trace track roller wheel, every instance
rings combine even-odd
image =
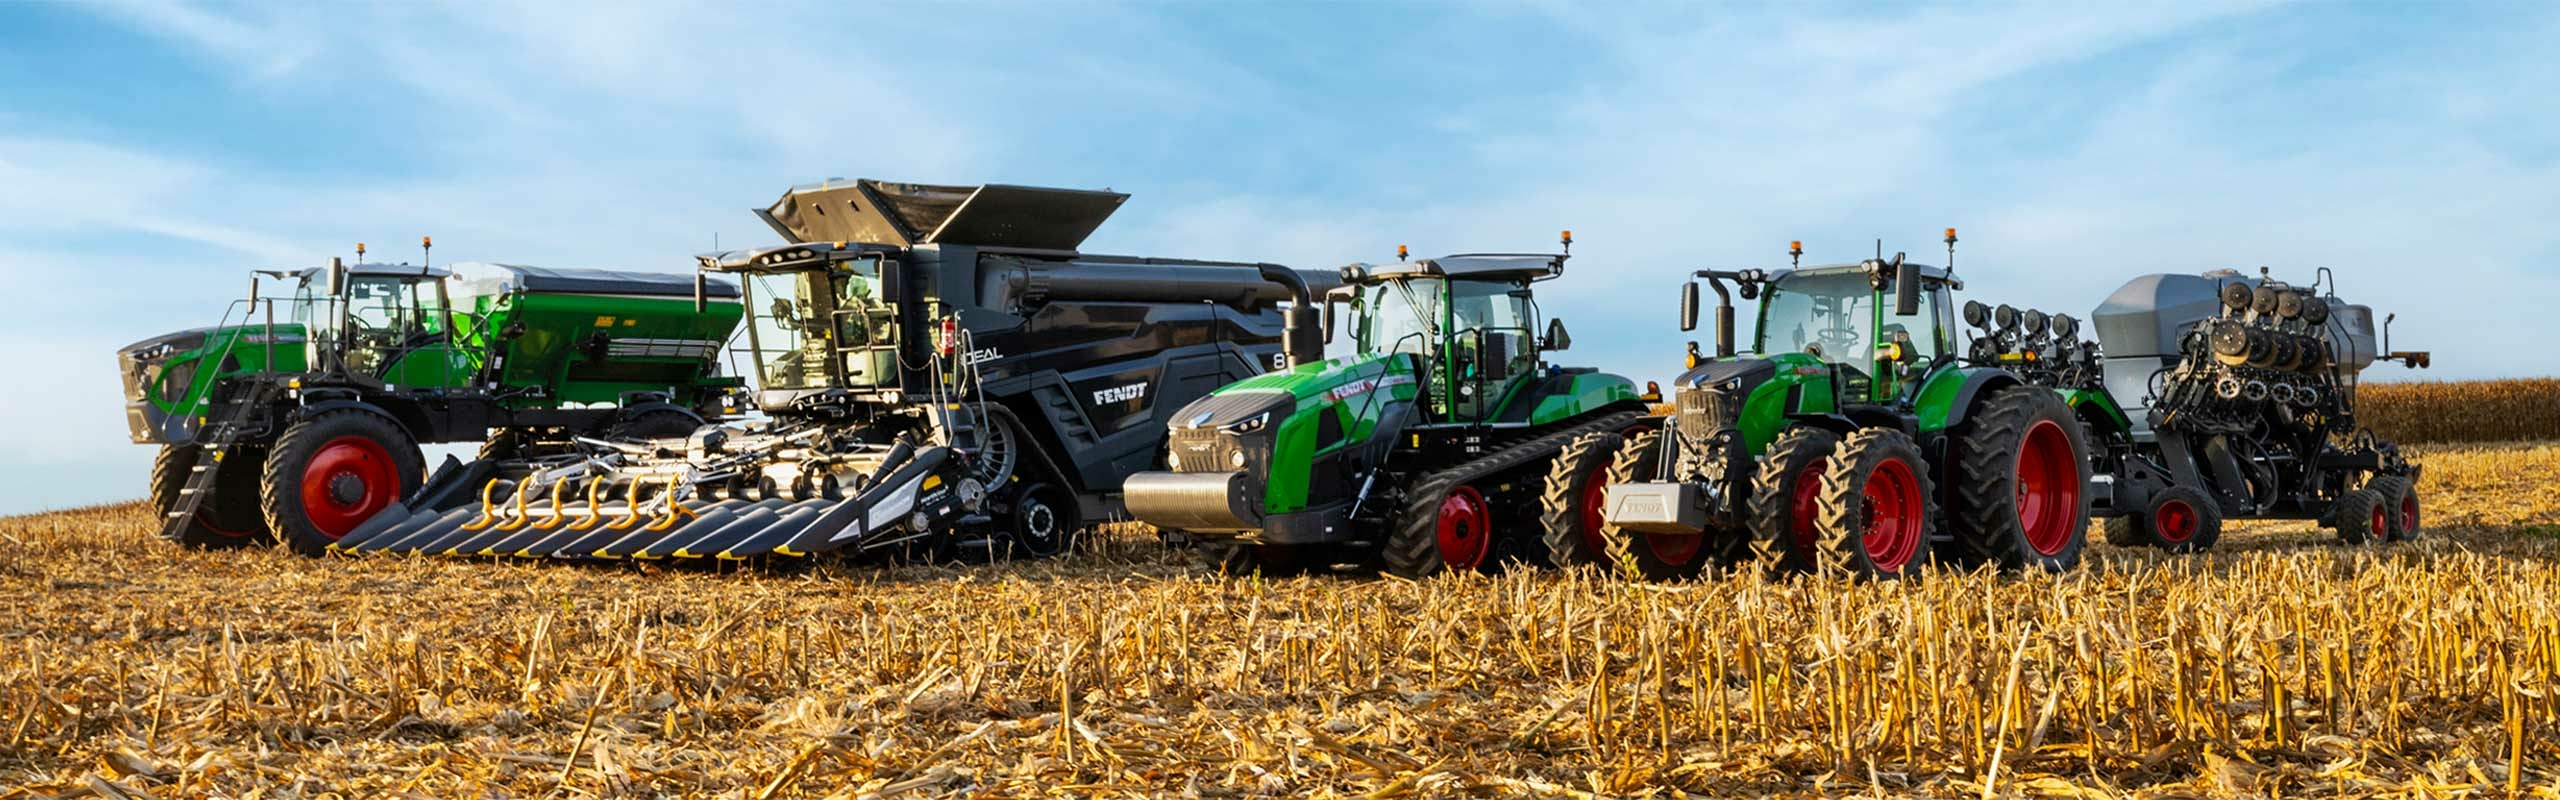
[[[2349,491],[2338,500],[2332,512],[2339,538],[2347,544],[2383,544],[2389,541],[2394,513],[2382,494],[2369,484],[2366,488]]]
[[[291,424],[271,448],[263,474],[262,505],[268,526],[294,553],[315,556],[325,553],[327,546],[419,486],[423,471],[423,457],[410,435],[386,416],[362,409],[344,409],[316,414]]]
[[[1998,391],[1980,405],[1949,439],[1953,488],[1950,519],[1956,539],[1964,548],[2009,570],[2035,569],[2054,573],[2077,566],[2085,545],[2089,512],[2085,487],[2091,477],[2081,427],[2068,405],[2052,390],[2034,386],[2017,386]]]
[[[1072,548],[1081,524],[1075,498],[1058,485],[1042,482],[1030,482],[1017,487],[1011,513],[1003,522],[1010,535],[1011,551],[1016,557],[1049,558],[1066,552]]]
[[[1818,529],[1825,544],[1820,556],[1820,571],[1845,573],[1857,577],[1894,579],[1912,575],[1927,562],[1934,511],[1934,486],[1918,445],[1897,429],[1872,428],[1856,432],[1842,441],[1824,470],[1819,497]]]
[[[1609,544],[1603,532],[1605,489],[1613,481],[1612,464],[1627,439],[1617,433],[1588,433],[1570,443],[1554,458],[1544,483],[1542,532],[1549,563],[1560,568],[1605,562]]]
[[[259,480],[267,450],[261,447],[244,444],[234,446],[220,464],[214,465],[218,472],[210,495],[201,502],[193,518],[179,534],[179,544],[195,549],[227,549],[271,542],[273,538],[259,507]],[[161,446],[153,463],[150,487],[155,523],[165,522],[165,514],[176,506],[193,467],[202,457],[202,449],[194,445]]]
[[[2140,513],[2108,520],[2110,538],[2115,537],[2114,528],[2120,526],[2130,529],[2138,544],[2180,554],[2209,550],[2218,541],[2224,522],[2219,506],[2201,490],[2190,486],[2175,486],[2154,494],[2147,508]]]
[[[1797,573],[1811,570],[1821,546],[1819,519],[1822,477],[1840,439],[1832,431],[1799,426],[1783,431],[1771,445],[1753,479],[1749,501],[1751,548],[1755,561],[1771,574]]]
[[[1710,565],[1731,564],[1747,544],[1747,536],[1735,531],[1710,530],[1694,535],[1643,533],[1608,525],[1602,530],[1608,561],[1614,565],[1631,565],[1637,574],[1649,581],[1685,580],[1702,574]],[[1609,482],[1632,482],[1653,479],[1662,455],[1664,431],[1639,432],[1620,449],[1610,466]]]

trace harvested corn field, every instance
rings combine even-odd
[[[1939,574],[1911,583],[1769,582],[1745,575],[1676,586],[1537,572],[1425,580],[1222,580],[1131,530],[1059,562],[995,566],[836,566],[764,572],[409,559],[301,559],[279,552],[182,552],[148,537],[149,514],[132,505],[0,521],[0,599],[0,796],[596,796],[865,797],[982,795],[1199,796],[2269,795],[2550,794],[2560,761],[2560,503],[2546,490],[2560,446],[2426,450],[2427,538],[2381,548],[2341,546],[2307,523],[2250,523],[2200,557],[2093,546],[2090,569],[2058,576]]]

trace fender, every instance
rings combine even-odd
[[[426,441],[420,436],[423,426],[412,424],[388,407],[360,399],[354,392],[341,389],[305,390],[302,407],[292,415],[295,420],[343,410],[352,410],[377,416],[399,428],[414,441]]]
[[[2002,389],[2027,383],[2009,370],[1993,367],[1956,369],[1954,376],[1944,373],[1933,377],[1924,384],[1914,404],[1922,431],[1930,433],[1954,428],[1962,424],[1981,398]]]

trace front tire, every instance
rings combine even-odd
[[[1491,505],[1479,489],[1443,478],[1432,478],[1418,487],[1397,517],[1381,555],[1390,574],[1416,580],[1443,571],[1485,571],[1497,562],[1494,520]]]
[[[1934,485],[1918,445],[1899,430],[1875,428],[1858,431],[1844,440],[1824,470],[1820,495],[1819,529],[1825,542],[1823,570],[1865,578],[1898,579],[1915,574],[1928,560],[1929,540],[1935,516]]]
[[[1639,576],[1651,581],[1687,580],[1702,574],[1711,563],[1729,563],[1736,558],[1737,545],[1745,538],[1740,532],[1712,528],[1695,535],[1642,533],[1608,525],[1602,531],[1611,562],[1631,566]],[[1642,432],[1620,449],[1610,468],[1609,482],[1637,482],[1660,462],[1665,431]]]
[[[422,455],[408,432],[382,415],[359,409],[341,409],[306,417],[287,428],[270,451],[263,474],[261,500],[267,525],[290,550],[313,557],[366,520],[417,489],[424,469]]]
[[[1752,551],[1756,561],[1769,574],[1801,573],[1812,569],[1822,545],[1819,524],[1822,477],[1839,443],[1838,435],[1823,429],[1798,426],[1782,433],[1772,444],[1754,476],[1749,502]]]
[[[234,445],[227,457],[213,467],[218,471],[210,494],[179,533],[177,541],[184,546],[197,549],[230,549],[273,541],[259,504],[259,482],[266,450],[260,446]],[[161,447],[153,463],[150,486],[152,506],[158,513],[154,520],[165,529],[168,512],[175,508],[194,465],[203,457],[202,447],[194,445],[169,445]]]
[[[1954,476],[1952,519],[1957,540],[1970,552],[1999,564],[2005,570],[2035,569],[2054,573],[2077,566],[2085,548],[2089,511],[2085,488],[2091,478],[2081,428],[2067,404],[2054,391],[2036,386],[2017,386],[1997,391],[1974,412],[1949,442]]]

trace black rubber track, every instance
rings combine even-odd
[[[407,431],[383,415],[359,408],[346,408],[309,416],[289,426],[270,449],[263,473],[261,501],[267,523],[281,543],[300,555],[317,556],[325,553],[332,540],[312,526],[302,506],[301,483],[305,469],[316,448],[341,435],[357,435],[370,438],[383,447],[392,460],[399,480],[398,497],[405,497],[416,491],[424,476],[423,454]]]
[[[1816,552],[1815,571],[1825,574],[1843,574],[1871,578],[1905,578],[1927,566],[1932,555],[1929,542],[1937,517],[1935,485],[1918,445],[1899,430],[1883,428],[1861,429],[1842,441],[1825,471],[1820,499],[1820,529],[1824,546]],[[1870,558],[1862,542],[1867,525],[1863,501],[1866,482],[1887,460],[1900,460],[1910,468],[1916,480],[1920,505],[1917,552],[1898,570],[1886,571]]]
[[[1578,426],[1513,445],[1451,468],[1425,475],[1415,481],[1392,524],[1381,554],[1388,572],[1405,578],[1421,578],[1441,571],[1447,567],[1437,551],[1436,526],[1439,505],[1453,489],[1469,482],[1553,456],[1574,439],[1590,433],[1619,430],[1644,415],[1630,411],[1609,414]]]
[[[2086,546],[2090,469],[2082,426],[2058,393],[2040,386],[2022,385],[1999,390],[1979,406],[1949,437],[1953,481],[1949,522],[1962,548],[2007,570],[2036,569],[2055,573],[2077,566]],[[2069,538],[2058,552],[2050,555],[2037,552],[2030,544],[2018,505],[2019,462],[2028,431],[2038,422],[2056,423],[2068,442],[2078,502],[2067,525]]]
[[[1836,452],[1840,439],[1835,433],[1818,428],[1799,426],[1783,431],[1770,446],[1753,479],[1748,505],[1753,560],[1770,575],[1807,572],[1815,564],[1815,553],[1804,552],[1792,543],[1795,518],[1791,504],[1802,479],[1810,477],[1819,485],[1820,473],[1808,476],[1803,473],[1809,467],[1824,464]],[[1816,545],[1820,537],[1817,520]],[[1813,512],[1819,515],[1818,503]]]
[[[1543,539],[1550,565],[1562,567],[1601,563],[1608,558],[1601,548],[1593,547],[1582,531],[1583,502],[1592,477],[1598,472],[1608,484],[1618,482],[1611,467],[1627,438],[1615,432],[1601,432],[1581,436],[1568,443],[1553,459],[1544,482],[1541,520]]]

